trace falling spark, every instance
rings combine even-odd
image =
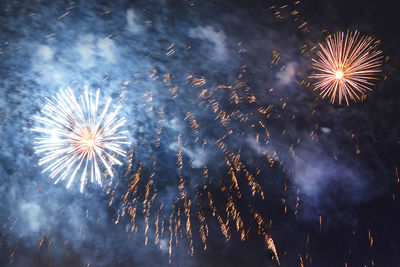
[[[373,81],[377,80],[377,76],[381,71],[383,59],[382,51],[375,49],[380,42],[370,36],[360,35],[358,31],[352,32],[348,31],[346,35],[344,32],[339,32],[326,38],[325,44],[319,44],[320,49],[317,53],[317,59],[312,59],[315,73],[309,77],[316,80],[314,84],[314,90],[318,90],[323,98],[329,96],[332,104],[337,100],[340,105],[343,98],[349,106],[349,99],[355,101],[359,100],[367,91],[371,91],[374,85]]]
[[[85,94],[80,96],[81,103],[79,103],[71,89],[62,90],[50,100],[46,97],[47,103],[41,111],[43,115],[37,118],[38,123],[42,126],[33,128],[33,131],[45,136],[36,137],[34,142],[36,146],[34,147],[35,153],[43,155],[39,161],[39,165],[49,164],[42,172],[50,171],[50,176],[53,180],[58,174],[55,184],[69,176],[67,187],[68,189],[78,172],[81,171],[81,180],[80,191],[83,192],[83,187],[87,179],[87,174],[90,174],[91,183],[95,180],[98,184],[102,185],[101,176],[101,166],[104,166],[108,174],[113,178],[113,173],[111,168],[113,164],[123,165],[114,155],[117,154],[125,157],[126,153],[120,146],[129,143],[122,141],[128,138],[124,135],[128,132],[118,130],[126,122],[125,118],[117,119],[118,107],[114,112],[107,114],[111,99],[108,100],[102,112],[98,115],[99,99],[100,92],[97,89],[95,99],[85,86]]]
[[[254,211],[250,203],[243,208],[244,194],[258,201],[265,200],[263,189],[258,180],[261,175],[262,169],[253,170],[241,157],[241,149],[237,150],[229,146],[231,136],[248,138],[251,134],[245,130],[238,132],[233,131],[232,127],[237,123],[253,127],[261,127],[262,131],[256,138],[257,142],[268,144],[271,137],[265,120],[274,117],[275,109],[288,110],[287,103],[283,101],[279,106],[261,106],[256,96],[239,73],[239,80],[232,85],[224,84],[206,88],[206,78],[197,78],[192,74],[184,78],[184,85],[176,84],[175,75],[154,70],[150,72],[150,79],[159,80],[166,88],[164,93],[174,101],[186,97],[182,88],[190,86],[198,90],[193,103],[208,111],[217,126],[225,132],[214,141],[204,139],[200,114],[195,110],[187,109],[182,112],[182,120],[187,121],[188,132],[182,130],[176,131],[177,142],[174,146],[175,156],[176,196],[173,201],[164,199],[162,189],[158,195],[157,190],[160,186],[158,178],[162,165],[157,162],[158,152],[152,154],[152,162],[140,161],[133,148],[128,152],[129,161],[128,170],[125,174],[129,179],[128,184],[121,183],[124,192],[120,198],[114,197],[118,183],[114,184],[110,192],[112,199],[109,204],[119,208],[115,223],[124,223],[122,216],[126,215],[131,220],[126,227],[127,231],[136,232],[143,230],[144,245],[149,245],[150,236],[153,235],[154,245],[167,249],[169,262],[172,263],[174,250],[183,244],[188,245],[188,255],[194,255],[196,237],[200,237],[203,250],[208,250],[207,242],[214,233],[213,227],[215,222],[227,243],[238,236],[243,243],[254,233],[260,235],[264,241],[269,254],[279,264],[278,252],[273,240],[267,232],[271,227],[272,218],[266,226],[261,214]],[[163,106],[158,106],[157,95],[149,91],[142,97],[153,107],[149,111],[158,116],[157,126],[152,129],[153,137],[150,144],[158,148],[163,144],[164,134],[169,131],[165,124],[169,119]],[[216,172],[205,164],[201,167],[186,163],[193,162],[197,153],[189,154],[191,145],[198,146],[203,148],[222,152],[220,160],[224,163],[222,168]],[[282,164],[276,151],[271,152],[263,151],[267,166]],[[252,114],[244,113],[241,109],[241,103],[254,105],[262,117],[256,119]],[[256,225],[256,231],[248,220],[246,215],[250,210],[254,214]],[[222,92],[230,94],[225,102],[219,100],[213,93]],[[201,172],[202,179],[198,180],[188,176],[188,172]],[[236,108],[230,109],[224,108],[227,101]],[[197,188],[195,195],[190,189],[192,183]],[[229,179],[220,179],[221,170]],[[157,205],[166,206],[164,211]],[[144,226],[139,225],[139,216]],[[215,192],[209,188],[220,188]],[[143,203],[143,209],[138,207]],[[280,58],[278,53],[276,61]],[[152,181],[151,185],[147,182]]]

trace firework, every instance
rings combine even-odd
[[[313,67],[316,73],[309,77],[315,79],[314,90],[319,90],[322,98],[329,96],[333,104],[337,99],[340,105],[343,98],[349,106],[349,99],[355,101],[360,99],[360,96],[364,95],[367,91],[371,91],[374,85],[373,81],[377,79],[377,75],[381,72],[383,58],[382,51],[375,49],[380,42],[370,36],[360,36],[359,32],[350,32],[348,31],[346,35],[344,32],[339,32],[326,38],[325,44],[319,44],[320,49],[317,53],[317,59],[313,59]]]
[[[83,191],[83,187],[89,175],[91,182],[95,181],[102,186],[101,176],[101,172],[105,167],[106,175],[114,176],[111,168],[113,164],[123,165],[116,157],[116,153],[121,156],[126,156],[126,152],[122,149],[121,145],[126,144],[125,140],[127,131],[119,131],[119,128],[125,124],[125,118],[117,119],[119,107],[113,112],[107,113],[111,100],[109,98],[102,112],[98,114],[99,102],[99,91],[98,89],[94,98],[88,90],[85,86],[85,92],[77,100],[71,89],[62,90],[55,96],[50,99],[46,98],[47,103],[41,112],[42,116],[37,117],[37,121],[41,126],[31,129],[41,135],[35,138],[35,153],[42,155],[39,161],[39,165],[48,165],[42,172],[50,171],[50,176],[53,180],[56,177],[55,183],[68,178],[67,188],[69,188],[78,172],[81,177],[81,181],[80,190]]]

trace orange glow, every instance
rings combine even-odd
[[[339,71],[336,71],[335,77],[336,79],[340,79],[343,78],[343,74],[344,75],[342,71],[338,70]]]

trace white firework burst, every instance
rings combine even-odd
[[[95,99],[85,86],[85,94],[80,96],[80,104],[71,89],[62,90],[55,96],[50,99],[46,98],[47,103],[41,111],[42,116],[37,117],[37,122],[41,125],[32,129],[35,132],[39,133],[39,137],[35,137],[35,153],[40,155],[39,165],[48,165],[42,172],[50,171],[50,176],[57,183],[68,178],[67,188],[69,188],[77,174],[81,176],[81,182],[80,191],[82,192],[86,180],[90,177],[91,182],[96,181],[101,187],[102,183],[101,172],[105,169],[107,174],[112,177],[113,173],[111,168],[113,164],[123,165],[115,156],[118,155],[125,157],[126,153],[120,145],[129,144],[126,140],[126,135],[127,131],[119,131],[119,128],[125,124],[125,118],[118,119],[119,106],[114,112],[107,113],[112,99],[108,99],[102,112],[98,115],[99,101],[99,90],[96,91]]]

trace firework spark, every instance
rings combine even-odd
[[[333,104],[337,99],[340,105],[344,97],[344,99],[349,106],[349,99],[355,101],[360,99],[360,96],[364,95],[367,91],[371,91],[374,85],[373,81],[377,79],[377,75],[381,72],[383,58],[382,51],[375,49],[380,42],[370,36],[360,36],[359,32],[347,32],[347,34],[341,32],[328,36],[325,44],[319,44],[320,49],[317,53],[317,59],[313,59],[313,68],[317,72],[309,77],[315,79],[314,90],[319,90],[322,98],[329,96]]]
[[[42,172],[50,171],[50,176],[53,180],[58,175],[55,184],[69,176],[67,187],[68,189],[79,171],[81,174],[81,185],[80,187],[81,193],[89,173],[91,182],[95,181],[102,186],[101,175],[101,167],[104,166],[108,175],[113,176],[111,168],[114,164],[123,165],[114,155],[117,154],[125,157],[126,153],[120,146],[124,144],[128,144],[125,140],[127,131],[119,131],[119,128],[125,124],[125,118],[117,119],[118,107],[114,112],[107,114],[111,99],[108,99],[102,112],[98,115],[99,101],[99,90],[97,90],[95,98],[88,91],[86,86],[84,94],[80,96],[80,104],[76,99],[74,94],[70,88],[61,91],[50,99],[46,98],[47,103],[42,111],[43,116],[37,117],[38,124],[44,125],[31,129],[42,136],[35,138],[35,153],[44,155],[39,161],[39,165],[49,164]]]

